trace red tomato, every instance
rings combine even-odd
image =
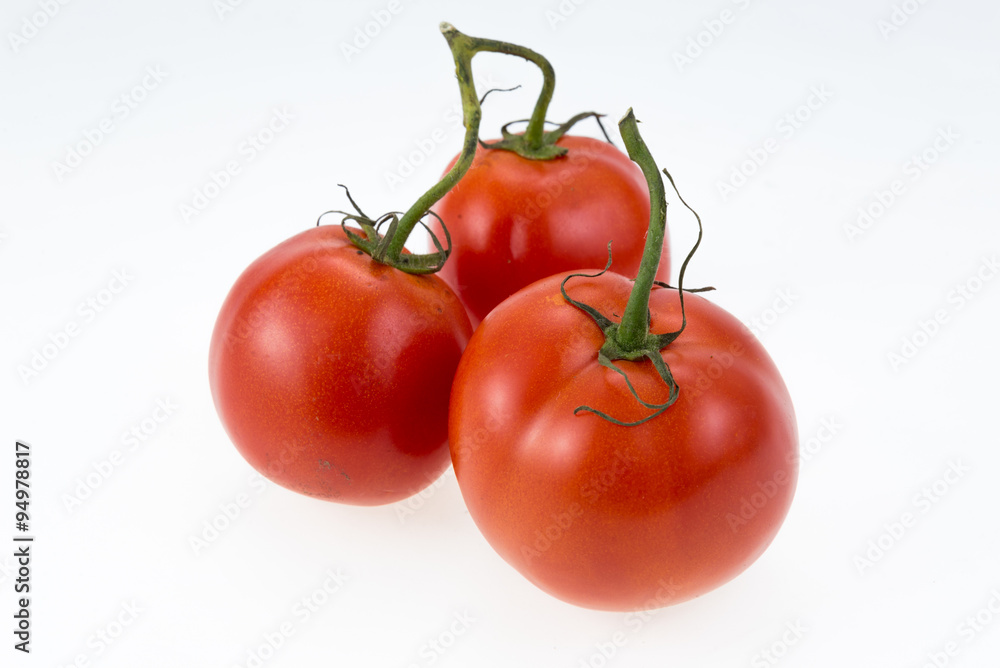
[[[476,330],[456,373],[451,402],[449,433],[453,462],[462,494],[476,524],[501,556],[541,589],[567,602],[590,608],[621,611],[660,607],[696,597],[733,578],[755,561],[772,541],[789,508],[797,478],[797,432],[792,403],[778,370],[752,333],[734,317],[696,294],[685,295],[687,329],[661,352],[680,389],[677,401],[660,415],[638,426],[618,426],[590,413],[573,411],[584,404],[624,421],[636,421],[651,414],[631,396],[622,377],[596,361],[605,337],[590,317],[562,299],[559,275],[534,283],[497,307]],[[618,322],[633,284],[625,277],[608,272],[599,278],[572,278],[566,286],[568,294]],[[651,332],[677,331],[681,322],[677,290],[654,288],[650,296]],[[665,403],[669,392],[651,363],[618,361],[645,402]]]
[[[263,475],[286,488],[318,498],[360,505],[386,504],[410,496],[432,483],[448,466],[447,429],[448,398],[455,369],[472,330],[459,299],[437,277],[411,275],[376,262],[353,246],[338,226],[320,226],[302,232],[265,253],[242,273],[223,304],[211,341],[209,365],[212,394],[224,426],[242,456]]]
[[[450,231],[454,251],[439,274],[464,301],[475,326],[501,301],[528,284],[558,272],[606,265],[608,241],[613,241],[614,271],[633,278],[639,266],[650,213],[648,188],[641,170],[623,153],[607,142],[585,137],[565,135],[556,144],[568,149],[567,155],[547,161],[525,159],[510,151],[479,148],[471,167],[460,182],[433,207]],[[666,242],[657,278],[667,282],[670,272]],[[431,228],[443,240],[440,224],[434,221]]]

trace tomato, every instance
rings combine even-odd
[[[789,508],[797,478],[797,431],[791,398],[774,363],[750,331],[732,315],[695,294],[685,295],[686,329],[661,352],[680,390],[675,403],[656,417],[636,426],[620,426],[585,411],[574,416],[575,408],[586,405],[629,423],[651,414],[629,392],[622,376],[598,363],[597,354],[606,338],[590,316],[565,301],[560,292],[562,274],[531,284],[497,307],[475,331],[455,376],[449,425],[452,459],[462,494],[476,524],[499,555],[537,586],[560,599],[583,607],[620,611],[659,607],[697,597],[734,577],[755,561],[772,541]],[[569,295],[619,322],[634,283],[611,271],[599,277],[571,279],[565,287]],[[627,373],[643,401],[666,403],[669,391],[648,360],[614,362]],[[681,323],[678,292],[654,287],[650,294],[651,332],[677,331]]]
[[[643,241],[650,214],[648,189],[641,170],[623,153],[609,143],[586,137],[563,135],[556,144],[569,150],[566,155],[549,160],[530,160],[507,150],[479,148],[467,174],[434,208],[449,230],[454,248],[440,275],[464,301],[475,326],[501,301],[528,284],[558,272],[605,265],[609,240],[613,242],[614,271],[634,277],[642,257]],[[670,272],[665,242],[664,259],[656,276],[667,282]],[[443,239],[440,223],[432,223],[433,232]]]
[[[361,505],[385,504],[410,496],[432,483],[448,467],[447,428],[448,397],[455,369],[472,330],[460,301],[443,281],[432,275],[411,275],[375,261],[352,245],[338,225],[312,228],[281,243],[251,264],[236,281],[221,309],[211,340],[209,366],[211,388],[216,408],[233,443],[251,466],[279,485],[311,497]]]

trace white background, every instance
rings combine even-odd
[[[246,0],[228,11],[209,0],[145,3],[104,0],[53,1],[10,0],[0,12],[0,312],[2,316],[0,541],[12,538],[14,439],[32,445],[32,654],[13,651],[13,542],[0,550],[1,664],[41,666],[247,666],[264,646],[265,666],[851,666],[996,665],[1000,654],[1000,452],[997,434],[998,202],[999,8],[986,0],[907,3],[894,18],[894,0],[807,3],[785,0],[696,3],[627,1],[470,3],[421,1],[342,3],[295,0]],[[690,268],[689,285],[716,285],[712,299],[754,326],[783,373],[795,402],[805,456],[794,506],[773,546],[742,576],[708,595],[644,618],[574,608],[542,594],[492,552],[469,518],[451,472],[423,498],[381,508],[346,507],[308,499],[259,480],[228,441],[212,406],[206,371],[209,336],[220,304],[239,271],[268,248],[311,225],[324,210],[347,207],[340,181],[370,213],[405,208],[434,181],[461,142],[452,58],[436,27],[443,19],[474,35],[521,43],[548,56],[559,76],[549,118],[560,121],[584,109],[608,113],[608,129],[632,105],[656,160],[670,169],[706,223],[705,243]],[[479,81],[523,88],[488,99],[482,136],[494,137],[503,121],[527,117],[541,79],[521,60],[486,54],[474,61]],[[675,203],[669,214],[676,269],[694,234],[694,220]],[[181,213],[231,160],[241,169],[195,216]],[[293,117],[252,160],[240,146],[269,126],[277,108]],[[110,120],[98,144],[66,175],[56,165]],[[877,211],[896,180],[898,192],[880,216],[857,228],[859,206]],[[348,58],[343,47],[377,26],[372,12],[392,19]],[[421,163],[394,188],[385,176],[410,160]],[[199,550],[191,546],[211,522],[226,528]],[[296,602],[311,595],[324,602],[306,620]],[[100,483],[80,503],[66,504],[89,478]],[[284,626],[292,632],[273,653],[264,643]],[[337,571],[347,580],[329,597],[321,589]],[[176,406],[162,423],[153,421],[158,400]],[[770,139],[764,165],[743,164]],[[134,449],[122,437],[131,429],[148,432]],[[430,156],[413,153],[440,128]],[[246,505],[228,525],[223,513],[240,499]]]

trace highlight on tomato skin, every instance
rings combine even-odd
[[[676,402],[656,418],[635,427],[618,426],[591,414],[573,415],[580,404],[598,407],[623,420],[637,419],[648,411],[627,392],[622,377],[597,364],[594,353],[604,340],[601,332],[583,312],[564,302],[559,290],[563,274],[536,282],[500,305],[476,330],[456,373],[449,423],[451,455],[461,491],[474,521],[495,551],[535,585],[563,601],[592,609],[626,611],[676,604],[709,592],[740,574],[761,555],[774,538],[790,506],[798,476],[797,432],[791,398],[773,362],[750,331],[737,319],[698,295],[686,295],[688,330],[662,351],[680,388]],[[567,288],[575,298],[621,314],[633,283],[610,272],[601,277],[572,279]],[[641,397],[652,404],[664,400],[667,392],[651,365],[643,362],[620,362]],[[681,322],[676,291],[654,288],[650,302],[653,331],[674,330]]]
[[[223,304],[211,340],[209,358],[210,384],[217,411],[233,443],[252,467],[277,484],[310,497],[358,505],[388,504],[413,495],[431,484],[449,465],[446,430],[448,401],[454,371],[473,329],[458,298],[434,275],[411,275],[377,262],[353,246],[339,226],[313,227],[283,242],[252,263],[237,280]]]

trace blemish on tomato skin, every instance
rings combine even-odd
[[[336,468],[339,473],[349,482],[351,482],[351,479],[347,472],[342,469],[338,467],[333,466],[329,461],[320,459],[322,460],[318,460],[321,466],[326,469]]]

